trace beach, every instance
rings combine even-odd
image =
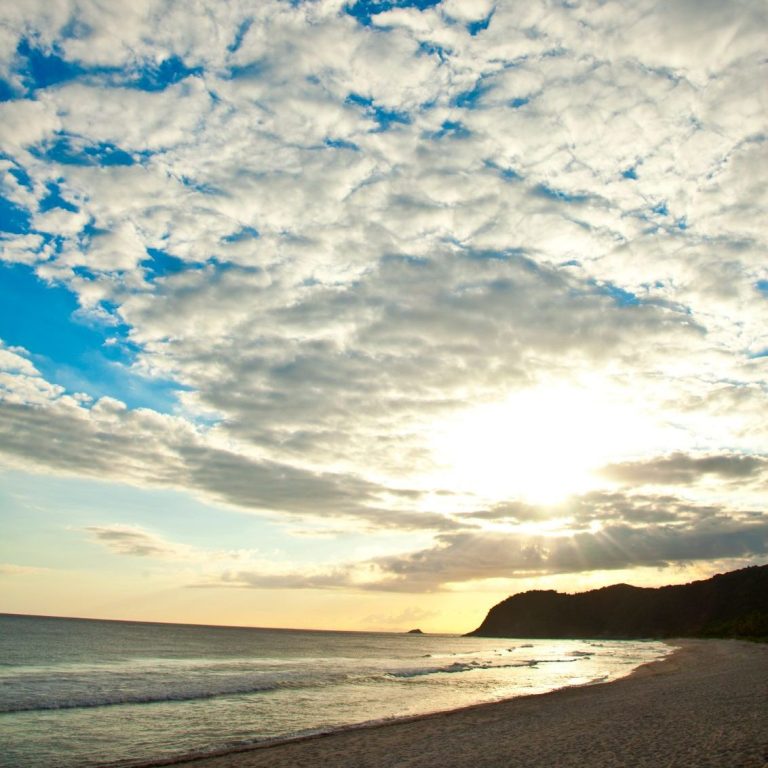
[[[359,728],[287,742],[267,744],[246,750],[174,764],[206,768],[485,768],[758,768],[768,767],[768,646],[738,641],[684,640],[671,642],[677,649],[663,660],[642,666],[628,677],[606,684],[590,685]]]

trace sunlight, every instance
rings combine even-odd
[[[439,470],[430,479],[458,493],[471,493],[491,501],[514,498],[537,504],[554,504],[573,494],[586,492],[599,484],[594,472],[607,463],[625,460],[642,454],[669,438],[670,428],[651,415],[636,398],[612,384],[598,381],[585,385],[550,384],[512,394],[504,401],[479,406],[460,412],[434,428],[431,440],[432,455]]]
[[[480,521],[479,526],[484,532],[494,532],[506,534],[521,534],[526,536],[553,537],[572,536],[576,532],[572,527],[575,519],[571,516],[556,516],[543,520],[515,522],[503,521]]]

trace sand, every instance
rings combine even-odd
[[[181,763],[192,768],[551,768],[768,768],[768,646],[736,641],[704,641],[686,640],[673,643],[680,648],[663,660],[640,668],[633,675],[615,682],[569,689],[356,729]]]

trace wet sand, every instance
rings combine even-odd
[[[177,763],[192,768],[730,768],[768,768],[768,645],[731,641],[680,640],[672,643],[680,648],[665,659],[640,668],[629,677],[611,683],[574,688],[379,725],[368,726],[301,740],[270,744],[238,752]]]

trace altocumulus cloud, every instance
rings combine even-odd
[[[421,10],[416,3],[318,2],[188,3],[152,0],[137,4],[30,0],[2,8],[0,47],[0,299],[22,284],[38,315],[0,314],[0,452],[8,465],[192,491],[247,511],[299,519],[340,519],[369,530],[391,528],[433,531],[434,548],[326,573],[269,574],[269,585],[362,585],[414,589],[480,578],[754,555],[765,551],[764,506],[722,501],[736,481],[762,482],[765,476],[768,273],[765,264],[768,154],[765,141],[766,5],[758,0],[729,5],[691,2],[475,3],[446,0]],[[576,382],[594,373],[641,397],[679,431],[680,440],[655,454],[621,458],[605,469],[596,492],[581,494],[566,512],[516,499],[453,499],[453,489],[424,485],[434,465],[427,436],[433,424],[470,405],[495,402],[544,381]],[[90,534],[119,553],[165,555],[165,545],[130,527],[92,529]],[[540,521],[556,515],[578,521],[572,536],[549,539],[492,531],[488,526]],[[701,479],[721,484],[712,499],[683,497]],[[666,497],[633,494],[634,486],[670,486]],[[256,584],[258,576],[232,577],[231,583]],[[57,328],[55,345],[40,328]]]

